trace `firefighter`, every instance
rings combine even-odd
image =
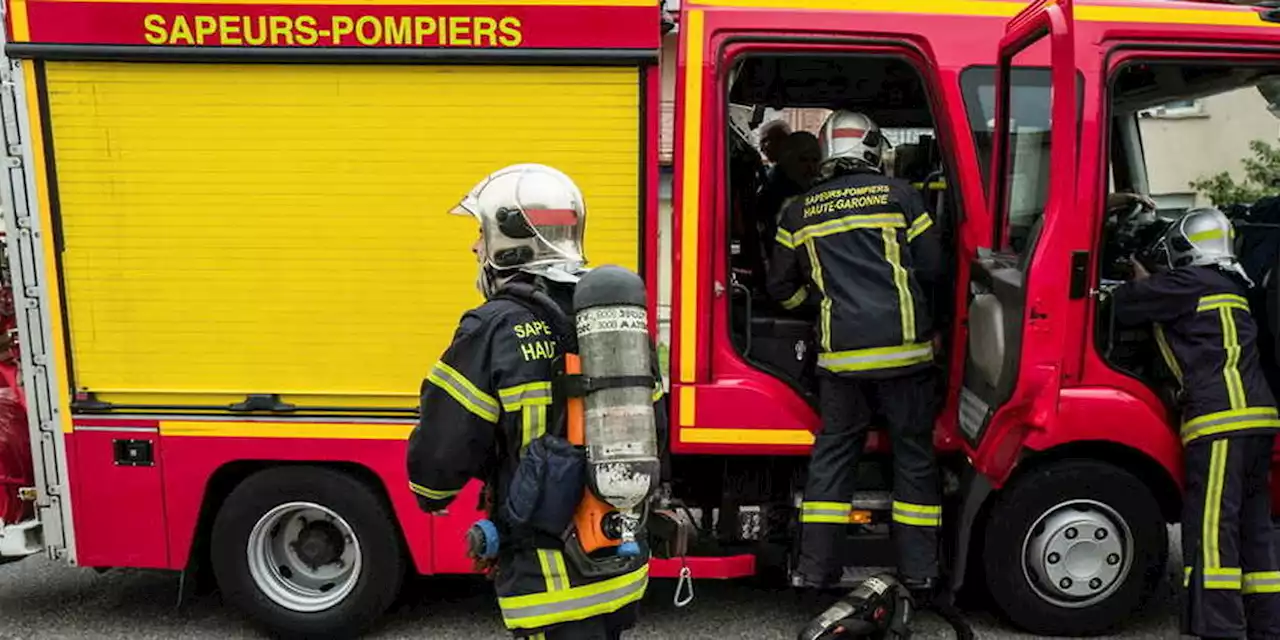
[[[1186,490],[1181,521],[1185,587],[1182,632],[1206,638],[1244,638],[1268,638],[1280,638],[1280,568],[1273,546],[1269,470],[1274,438],[1280,424],[1275,401],[1260,368],[1255,341],[1258,332],[1245,297],[1252,284],[1233,255],[1231,222],[1218,209],[1206,208],[1187,211],[1132,263],[1134,276],[1112,292],[1116,321],[1125,325],[1153,323],[1158,346],[1165,362],[1179,382]]]
[[[781,216],[769,276],[769,294],[787,308],[816,307],[821,427],[813,447],[800,515],[801,539],[797,586],[832,588],[840,579],[839,547],[846,533],[855,485],[855,466],[876,410],[887,420],[894,460],[892,519],[899,571],[905,586],[925,596],[938,579],[937,534],[941,519],[937,461],[932,443],[935,378],[933,335],[930,308],[925,296],[939,272],[940,250],[934,225],[918,193],[908,183],[882,174],[882,157],[887,144],[875,123],[864,114],[840,110],[827,117],[818,134],[823,158],[817,183],[793,201]]]
[[[506,297],[521,282],[546,293],[546,306],[555,305],[570,319],[573,285],[585,271],[582,241],[586,210],[582,194],[568,175],[544,165],[521,164],[504,168],[481,181],[450,213],[476,217],[481,236],[472,248],[480,264],[477,285],[487,302],[463,314],[452,342],[421,385],[420,420],[409,437],[407,463],[410,486],[422,510],[435,513],[448,506],[471,478],[483,480],[482,505],[490,517],[472,529],[468,544],[495,545],[479,566],[491,572],[504,622],[515,637],[561,640],[618,638],[636,622],[638,604],[647,587],[647,548],[634,569],[620,575],[585,578],[565,551],[561,536],[514,526],[501,507],[508,496],[528,488],[512,485],[521,461],[529,451],[547,450],[534,446],[551,428],[564,429],[563,400],[554,402],[553,382],[559,349],[554,323],[530,306]],[[654,392],[660,440],[666,426],[659,385]]]

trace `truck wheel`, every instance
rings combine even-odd
[[[997,497],[987,521],[983,560],[987,586],[999,608],[1014,624],[1036,635],[1078,636],[1102,634],[1124,623],[1151,596],[1167,568],[1168,545],[1165,521],[1151,492],[1135,476],[1115,466],[1097,461],[1068,459],[1031,472]]]
[[[239,484],[227,497],[214,522],[211,539],[211,556],[215,577],[225,599],[275,633],[286,637],[347,638],[358,635],[389,607],[399,591],[406,565],[396,527],[381,498],[364,483],[347,474],[319,467],[278,467],[256,473]]]

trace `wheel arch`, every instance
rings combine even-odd
[[[413,560],[414,556],[410,547],[385,483],[375,471],[360,463],[347,461],[305,460],[292,461],[272,460],[235,460],[223,464],[213,471],[206,483],[188,557],[187,570],[196,569],[201,575],[209,575],[210,549],[210,534],[215,518],[230,493],[245,480],[258,473],[271,469],[285,467],[316,467],[342,472],[365,484],[378,498],[382,506],[396,523],[394,527],[401,554]]]
[[[1130,472],[1151,491],[1167,524],[1179,521],[1182,502],[1181,487],[1168,467],[1146,453],[1123,443],[1106,440],[1086,440],[1065,443],[1042,451],[1025,450],[1023,458],[1015,468],[1008,481],[1010,485],[1034,471],[1052,463],[1071,458],[1090,459],[1108,463]]]

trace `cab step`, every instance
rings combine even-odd
[[[5,524],[0,520],[0,564],[20,559],[41,552],[44,548],[41,524],[38,520],[33,519],[13,524]]]

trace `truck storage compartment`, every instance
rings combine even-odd
[[[515,162],[549,163],[574,177],[588,199],[587,254],[591,263],[638,267],[640,222],[640,81],[638,68],[117,63],[47,62],[45,68],[67,309],[74,381],[82,410],[108,402],[118,407],[227,407],[259,394],[265,407],[412,410],[422,378],[449,342],[462,312],[482,301],[475,289],[474,221],[445,214],[473,185],[491,171]]]

